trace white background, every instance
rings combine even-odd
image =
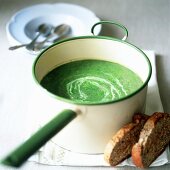
[[[99,17],[103,20],[114,20],[120,22],[128,28],[129,32],[129,36],[128,41],[143,49],[150,50],[154,50],[157,55],[157,67],[158,75],[157,75],[160,92],[161,97],[165,112],[170,112],[170,107],[169,103],[170,99],[170,49],[169,51],[170,43],[170,1],[168,0],[128,0],[83,0],[85,1],[77,0],[62,0],[62,2],[66,2],[78,4],[88,8],[94,12]],[[57,0],[51,0],[47,1],[43,0],[0,0],[0,68],[0,82],[2,87],[0,90],[0,104],[10,99],[10,103],[0,108],[0,160],[5,153],[6,153],[16,146],[23,140],[23,131],[28,131],[28,135],[30,131],[30,119],[36,119],[37,117],[33,117],[28,114],[27,108],[20,110],[20,100],[29,100],[25,97],[29,95],[27,91],[27,81],[24,82],[22,80],[26,73],[30,75],[27,80],[30,81],[32,75],[28,73],[31,69],[33,58],[29,55],[18,51],[12,52],[8,50],[9,44],[8,40],[7,40],[5,28],[6,24],[14,13],[21,9],[31,5],[40,3],[61,2]],[[25,170],[36,169],[48,170],[59,169],[79,169],[81,168],[69,167],[63,167],[47,166],[30,163],[26,163],[21,169]],[[7,113],[8,107],[15,107],[18,106],[18,112],[23,112],[23,116],[17,117],[15,112]],[[102,35],[114,35],[112,26],[106,26],[102,31]],[[4,96],[2,92],[11,85],[14,90],[13,95]],[[26,96],[17,96],[17,91],[14,91],[20,87],[18,86],[25,87],[22,93]],[[166,165],[155,169],[158,170],[166,170],[170,169],[170,165]],[[137,168],[125,167],[118,169],[122,170],[131,170]],[[93,168],[83,167],[81,169],[110,169],[108,168]],[[13,71],[11,72],[9,67],[13,62]],[[24,66],[26,69],[22,71],[20,65]],[[13,169],[11,168],[7,168],[0,166],[0,169]],[[8,84],[12,81],[17,83],[15,84]],[[11,96],[16,96],[16,98],[10,98]]]

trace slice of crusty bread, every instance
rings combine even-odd
[[[166,113],[155,112],[147,121],[144,126],[144,127],[141,132],[139,140],[133,147],[132,150],[132,159],[134,163],[137,167],[144,168],[145,168],[149,167],[154,160],[162,153],[170,141],[170,114]]]
[[[131,155],[131,150],[133,145],[138,141],[140,132],[149,116],[142,114],[135,114],[133,118],[133,122],[126,125],[119,130],[112,138],[107,145],[104,152],[104,158],[111,166],[115,166],[127,158]]]

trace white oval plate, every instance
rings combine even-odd
[[[14,15],[8,23],[6,27],[7,36],[9,40],[11,45],[23,44],[28,43],[35,37],[37,27],[41,24],[44,23],[48,23],[54,26],[56,26],[64,23],[70,25],[72,30],[72,36],[77,36],[92,35],[91,32],[91,27],[96,23],[100,21],[100,19],[91,11],[86,8],[77,5],[65,3],[56,3],[54,4],[40,4],[29,7],[26,8],[21,10]],[[95,29],[95,34],[98,35],[101,29],[101,26]]]

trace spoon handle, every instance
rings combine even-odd
[[[40,32],[27,46],[26,44],[26,48],[29,50],[33,50],[37,40],[41,34]]]
[[[1,161],[2,164],[14,167],[18,167],[23,164],[26,160],[40,148],[51,138],[62,129],[77,116],[77,113],[71,110],[64,110],[55,117],[48,123],[44,126],[32,136],[16,149]]]
[[[47,38],[42,41],[38,43],[36,43],[38,44],[34,46],[34,51],[38,51],[42,49],[43,49],[44,45],[48,40],[54,36],[54,34],[50,34],[50,35],[46,37]]]
[[[38,37],[35,39],[33,39],[35,40],[31,42],[31,43],[19,45],[9,47],[9,50],[15,50],[19,48],[24,47],[28,45],[29,45],[33,46],[31,45],[35,46],[35,41],[36,41]],[[39,43],[40,45],[41,48],[45,43],[47,41],[48,41],[49,38],[51,38],[51,36],[48,38],[47,38],[43,41]],[[38,49],[39,49],[39,48],[38,47]]]
[[[14,46],[10,47],[9,46],[9,50],[15,50],[22,47],[29,46],[33,48],[37,39],[39,38],[40,34],[40,32],[30,43],[19,45]]]
[[[9,50],[16,50],[17,49],[25,46],[29,44],[21,44],[23,45],[18,45],[10,47],[9,46]]]

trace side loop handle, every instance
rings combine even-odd
[[[123,38],[122,39],[124,42],[128,37],[128,31],[126,27],[119,23],[110,21],[101,21],[96,23],[92,26],[91,31],[91,32],[94,36],[95,35],[94,32],[94,30],[96,26],[102,24],[100,25],[106,24],[110,24],[114,25],[118,27],[122,30],[123,30],[124,34],[125,34]]]

